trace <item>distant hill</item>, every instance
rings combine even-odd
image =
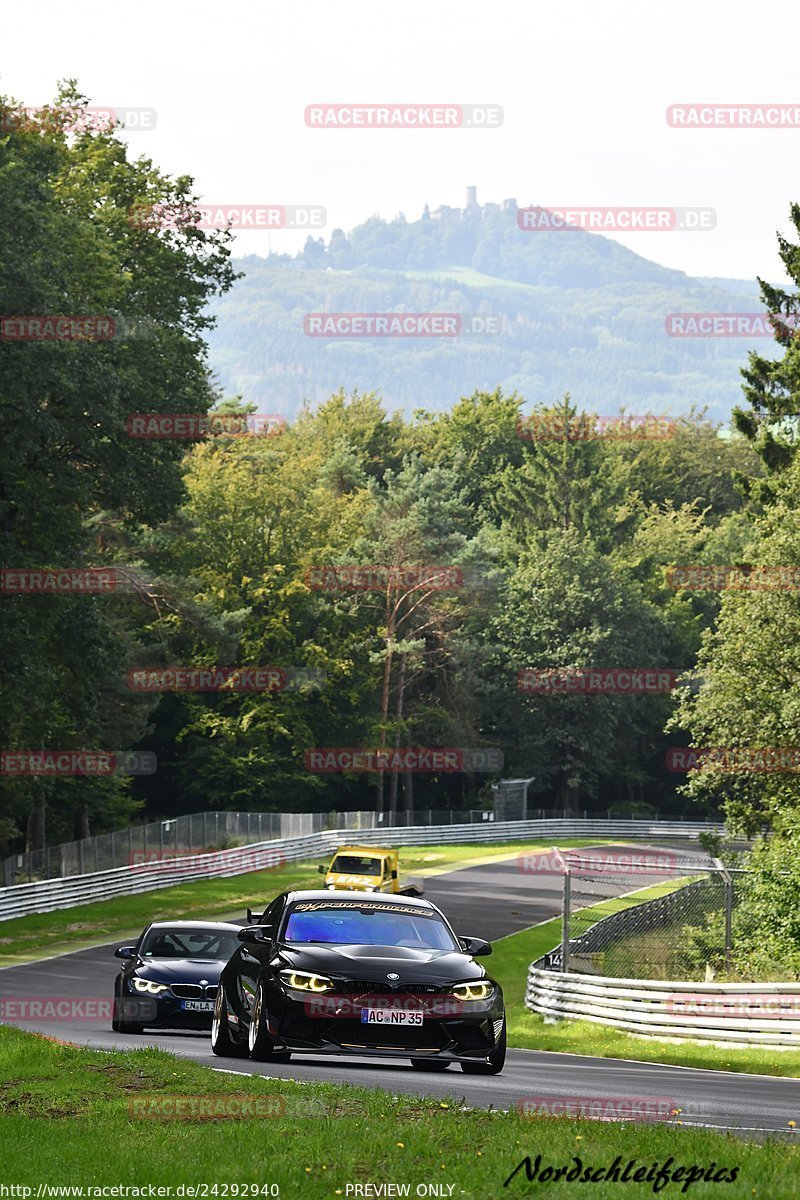
[[[768,350],[766,339],[718,338],[683,339],[666,336],[665,317],[674,312],[759,311],[756,282],[694,277],[657,265],[609,239],[582,231],[522,232],[517,226],[515,202],[502,204],[438,210],[415,221],[371,219],[347,234],[335,229],[328,245],[310,238],[299,255],[248,256],[235,264],[245,274],[230,294],[214,302],[218,326],[209,335],[211,364],[227,394],[240,392],[263,410],[292,417],[304,399],[320,401],[339,388],[380,391],[389,408],[444,410],[474,389],[517,389],[529,403],[551,402],[568,390],[581,408],[611,413],[623,405],[631,412],[685,413],[692,404],[707,406],[712,417],[725,421],[740,395],[739,371],[750,349]],[[405,312],[503,315],[505,329],[500,335],[447,338],[322,339],[304,333],[304,315],[322,312]]]

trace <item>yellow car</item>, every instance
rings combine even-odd
[[[421,884],[408,883],[401,886],[399,881],[398,860],[398,851],[384,848],[350,846],[339,848],[329,866],[319,865],[318,872],[325,875],[324,885],[327,890],[356,890],[422,896]]]

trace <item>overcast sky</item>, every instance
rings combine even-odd
[[[678,0],[658,7],[631,0],[570,0],[559,5],[508,0],[407,0],[397,5],[356,0],[286,4],[195,0],[190,4],[106,4],[74,0],[69,5],[12,5],[4,10],[4,60],[0,90],[31,106],[52,99],[58,78],[75,77],[94,103],[154,108],[158,116],[154,131],[124,134],[133,154],[148,154],[166,173],[194,175],[198,191],[209,203],[320,204],[327,210],[326,238],[335,226],[348,229],[371,215],[418,217],[425,203],[462,205],[466,186],[476,184],[480,201],[514,198],[521,204],[713,206],[718,226],[706,232],[642,232],[618,238],[646,257],[693,274],[782,278],[774,231],[789,232],[788,203],[800,199],[800,128],[683,130],[668,127],[666,109],[680,102],[800,104],[797,62],[800,5],[759,8],[742,0]],[[309,129],[304,123],[305,106],[318,102],[492,103],[502,106],[505,118],[500,129],[362,130]],[[294,251],[306,236],[282,230],[269,235],[272,249]],[[267,233],[250,233],[239,241],[240,252],[266,253]]]

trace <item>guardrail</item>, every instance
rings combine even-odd
[[[152,864],[136,864],[88,874],[21,884],[0,888],[0,922],[33,913],[43,913],[125,895],[160,889],[191,880],[234,876],[288,862],[323,856],[353,840],[353,831],[327,830],[301,837],[269,840],[209,854],[193,854]],[[553,818],[538,820],[371,828],[356,832],[358,844],[377,845],[388,843],[393,846],[505,842],[577,837],[619,838],[629,840],[697,839],[701,832],[720,828],[717,822],[661,822],[650,820],[578,820]]]
[[[646,1037],[680,1038],[721,1043],[800,1048],[800,983],[718,984],[701,982],[622,979],[568,972],[559,973],[542,969],[532,964],[529,969],[525,1001],[530,1010],[551,1018],[573,1018],[610,1026]]]

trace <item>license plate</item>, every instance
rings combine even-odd
[[[191,1012],[213,1012],[215,1006],[213,1001],[207,1000],[184,1000],[182,1003],[183,1010]]]
[[[380,1009],[370,1008],[361,1008],[361,1023],[390,1026],[405,1025],[417,1026],[423,1024],[423,1013],[419,1011],[408,1011],[400,1009],[394,1009],[384,1008]]]

